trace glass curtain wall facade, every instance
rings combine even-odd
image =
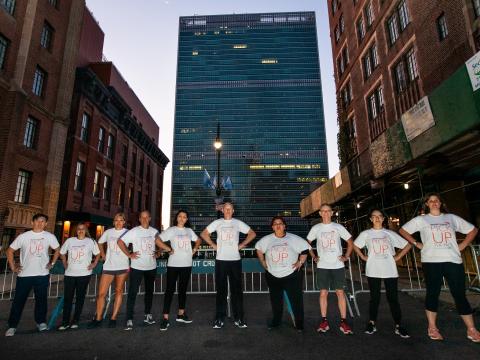
[[[179,27],[172,189],[172,217],[180,208],[189,211],[192,224],[199,231],[216,218],[215,201],[215,190],[206,186],[209,173],[212,183],[217,173],[217,155],[213,144],[217,135],[217,123],[220,127],[221,149],[221,178],[227,180],[221,195],[235,204],[235,216],[249,224],[260,236],[271,232],[270,221],[273,215],[285,215],[289,231],[304,236],[308,229],[308,223],[300,218],[299,201],[328,177],[327,155],[315,16],[313,12],[281,13],[181,17]]]

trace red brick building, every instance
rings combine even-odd
[[[10,0],[0,2],[0,234],[3,249],[19,233],[30,227],[32,214],[42,211],[50,216],[49,229],[53,230],[55,224],[63,161],[65,143],[70,116],[70,109],[83,13],[86,6],[83,1],[29,0]]]
[[[473,221],[480,222],[480,202],[478,185],[480,166],[480,125],[478,91],[471,86],[466,63],[480,50],[480,0],[328,0],[328,5],[338,107],[340,172],[301,202],[302,216],[314,216],[322,202],[333,203],[346,220],[365,218],[366,209],[371,206],[380,206],[391,211],[393,219],[405,221],[418,211],[417,203],[427,191],[442,191],[452,209]]]
[[[127,215],[129,226],[136,225],[139,211],[147,209],[152,213],[152,221],[155,226],[160,228],[163,178],[163,172],[169,160],[158,147],[159,127],[117,69],[111,62],[102,62],[103,32],[88,10],[84,17],[75,87],[71,110],[71,122],[69,130],[64,165],[61,198],[59,205],[59,218],[62,222],[64,237],[72,233],[74,222],[83,221],[90,223],[90,231],[98,236],[105,227],[111,227],[114,213],[123,212]]]

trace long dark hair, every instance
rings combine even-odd
[[[368,214],[368,218],[371,219],[373,212],[376,211],[380,212],[384,218],[382,224],[383,227],[387,229],[388,229],[388,216],[385,212],[385,211],[379,208],[375,207],[374,207],[370,209]],[[373,222],[372,225],[373,227]]]
[[[187,220],[184,226],[184,227],[189,228],[191,228],[192,227],[189,220],[189,213],[185,210],[180,209],[175,215],[173,223],[173,226],[177,226],[178,224],[177,218],[180,213],[185,213],[187,217]]]
[[[287,225],[285,220],[284,217],[277,215],[278,216],[274,216],[271,220],[270,226],[272,227],[274,222],[277,220],[281,220],[282,222],[285,226],[286,227]]]
[[[440,194],[435,192],[431,192],[426,194],[423,200],[423,210],[425,214],[428,214],[430,211],[429,207],[427,206],[427,202],[430,198],[430,197],[434,196],[438,198],[441,204],[440,208],[440,212],[443,213],[448,213],[448,210],[446,205],[444,202],[444,200]]]

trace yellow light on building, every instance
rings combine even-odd
[[[97,225],[96,228],[96,239],[99,239],[101,237],[104,232],[104,226],[100,225]]]
[[[262,59],[261,62],[263,64],[277,64],[278,62],[278,60],[276,59]]]
[[[64,221],[63,226],[63,231],[62,242],[67,239],[70,235],[70,231],[71,223],[70,221]]]

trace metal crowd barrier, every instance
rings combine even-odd
[[[398,287],[400,291],[409,293],[426,291],[425,283],[420,258],[420,250],[412,247],[412,250],[403,257],[397,264],[399,275]],[[360,312],[357,299],[359,294],[369,293],[368,284],[365,274],[365,264],[356,254],[352,253],[352,258],[351,263],[356,265],[350,267],[347,277],[351,285],[352,291],[349,298],[353,302],[357,315],[360,316]],[[469,291],[480,292],[480,273],[479,269],[480,251],[480,245],[471,245],[461,253],[465,270],[465,282]],[[447,291],[448,287],[444,278],[442,291]]]

